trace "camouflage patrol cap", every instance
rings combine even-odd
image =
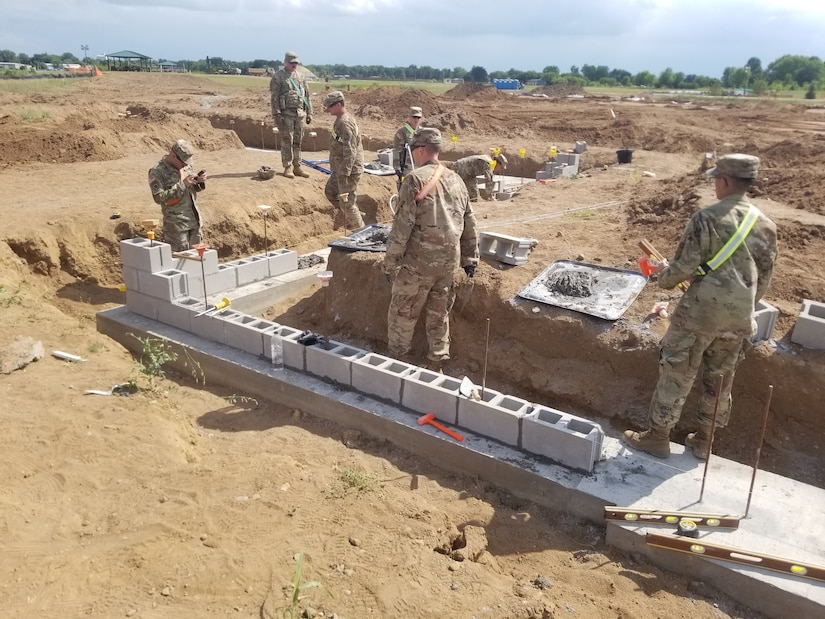
[[[293,62],[299,64],[300,64],[300,61],[298,56],[296,52],[290,51],[286,51],[288,52],[285,52],[284,62]]]
[[[414,106],[410,108],[410,116],[413,117],[421,118],[423,114],[421,109],[423,108]]]
[[[726,176],[744,179],[756,179],[759,166],[759,159],[755,156],[743,154],[732,154],[720,157],[715,166],[707,171],[706,175],[711,178],[715,178],[721,176]]]
[[[194,154],[194,149],[188,141],[181,139],[179,139],[172,145],[170,149],[183,163],[188,164]]]
[[[442,142],[442,137],[440,132],[437,128],[423,127],[417,129],[414,133],[410,145],[411,147],[420,146],[422,145],[427,146],[431,145],[440,146]]]
[[[344,103],[344,96],[342,92],[335,90],[337,91],[332,91],[327,94],[324,99],[323,104],[324,110],[338,103]]]

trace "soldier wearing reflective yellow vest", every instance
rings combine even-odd
[[[413,169],[413,162],[408,147],[415,131],[420,125],[423,114],[421,107],[411,107],[409,117],[403,126],[399,128],[395,134],[393,141],[393,164],[398,180],[397,185],[399,189],[404,176]]]
[[[173,251],[183,251],[201,242],[201,221],[196,202],[196,194],[205,188],[206,175],[196,174],[192,165],[193,149],[188,141],[180,139],[170,146],[170,151],[149,171],[148,180],[154,201],[161,206],[163,218],[162,232],[164,242],[170,244]]]
[[[695,213],[688,223],[672,262],[658,265],[658,285],[669,290],[686,280],[691,282],[672,315],[670,325],[660,345],[658,382],[649,407],[648,428],[642,432],[626,431],[622,439],[632,447],[662,458],[670,455],[670,432],[680,419],[682,408],[697,375],[701,369],[702,390],[695,417],[696,431],[687,435],[686,444],[699,459],[707,458],[710,448],[710,432],[715,411],[718,429],[726,427],[730,418],[732,384],[735,372],[745,353],[755,332],[753,314],[756,304],[763,296],[770,282],[777,253],[776,225],[747,200],[746,193],[757,176],[759,161],[757,157],[741,154],[722,156],[707,174],[714,184],[716,196],[720,201]],[[716,394],[720,374],[722,378],[721,392]]]

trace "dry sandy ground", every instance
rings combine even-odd
[[[95,331],[94,313],[122,302],[118,240],[144,233],[139,222],[157,216],[144,175],[176,137],[191,139],[210,178],[202,200],[206,240],[224,260],[260,251],[265,243],[258,203],[273,205],[266,238],[270,245],[307,253],[340,236],[342,223],[322,197],[323,174],[306,179],[258,181],[253,174],[260,165],[277,165],[277,155],[244,149],[272,141],[264,86],[231,88],[190,76],[111,74],[39,91],[0,94],[0,343],[4,373],[0,375],[0,477],[0,606],[5,617],[287,617],[300,553],[304,552],[302,582],[318,581],[322,587],[302,589],[299,610],[312,606],[319,617],[698,618],[760,617],[708,584],[675,577],[638,558],[604,546],[602,527],[534,506],[478,479],[452,476],[427,458],[244,394],[197,375],[171,375],[152,381],[140,374],[141,362]],[[629,103],[600,99],[514,99],[501,93],[463,88],[436,98],[425,92],[383,88],[351,94],[350,103],[373,151],[388,145],[409,104],[425,106],[425,121],[459,137],[444,159],[503,147],[516,174],[534,175],[552,144],[568,149],[576,139],[589,142],[578,178],[526,186],[514,199],[477,205],[482,227],[540,241],[526,265],[511,268],[486,259],[471,290],[460,280],[453,318],[454,360],[446,371],[480,381],[487,319],[490,325],[488,386],[602,421],[608,433],[642,419],[656,373],[656,345],[667,324],[649,314],[654,302],[678,298],[649,284],[621,319],[610,322],[516,299],[517,292],[556,259],[578,259],[611,267],[634,268],[640,237],[671,253],[691,212],[713,199],[698,175],[706,152],[746,151],[762,156],[764,175],[755,199],[779,224],[782,258],[766,300],[781,310],[774,341],[758,346],[737,374],[733,424],[720,439],[719,453],[748,463],[753,456],[768,383],[775,385],[763,467],[823,486],[822,354],[789,343],[801,299],[825,301],[822,186],[825,158],[822,110],[740,102],[712,107],[681,102]],[[385,351],[387,290],[374,254],[333,252],[330,313],[335,337]],[[320,330],[326,321],[319,293],[267,312],[283,324]],[[393,178],[364,177],[361,202],[368,222],[389,222]],[[42,343],[46,357],[19,369],[13,367],[12,343],[23,336]],[[324,159],[330,119],[316,113],[308,158]],[[141,388],[128,397],[83,394],[132,380]],[[632,166],[616,166],[615,149],[635,147]],[[49,355],[55,349],[79,355],[87,360],[72,364]]]

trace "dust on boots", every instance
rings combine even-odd
[[[688,434],[685,439],[685,446],[691,448],[695,457],[701,460],[707,460],[710,447],[710,438],[708,432],[700,428],[697,432]]]
[[[622,436],[622,440],[630,446],[636,449],[650,454],[660,458],[668,458],[670,454],[670,449],[669,430],[656,428],[653,428],[640,432],[629,430],[625,431]]]

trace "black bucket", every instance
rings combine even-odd
[[[616,151],[617,156],[619,164],[628,164],[632,162],[632,156],[635,149],[621,149]]]

